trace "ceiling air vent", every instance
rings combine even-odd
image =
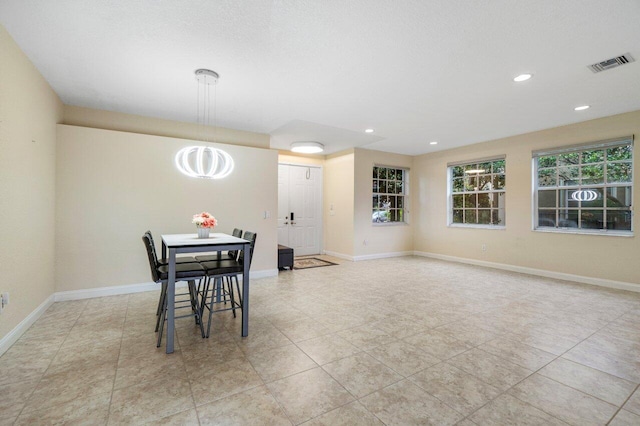
[[[596,73],[630,63],[635,61],[632,56],[628,52],[626,54],[613,58],[600,62],[587,66],[592,72]]]

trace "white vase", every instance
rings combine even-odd
[[[199,227],[198,229],[197,227],[198,233],[198,238],[204,239],[205,238],[209,238],[210,230],[210,228],[203,227]]]

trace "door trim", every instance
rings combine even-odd
[[[320,169],[320,201],[319,216],[320,220],[319,245],[319,254],[324,253],[324,169],[323,165],[309,164],[289,162],[280,162],[279,160],[278,165],[283,165],[314,168]]]

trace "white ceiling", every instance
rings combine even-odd
[[[475,1],[433,0],[251,0],[161,0],[0,0],[0,21],[66,104],[189,122],[196,120],[196,85],[193,73],[197,68],[211,68],[220,74],[217,96],[219,126],[272,134],[272,147],[286,149],[294,140],[316,140],[326,145],[327,154],[354,146],[415,155],[640,109],[640,0],[479,0]],[[593,75],[587,65],[629,52],[637,62]],[[526,71],[535,74],[531,80],[517,84],[511,78]],[[589,104],[591,109],[575,113],[574,106]],[[362,133],[369,126],[377,131],[372,135]]]

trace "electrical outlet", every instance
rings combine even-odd
[[[487,249],[487,248],[486,244],[482,244],[481,249],[482,251],[486,251]]]

